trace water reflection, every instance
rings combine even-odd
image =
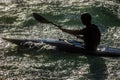
[[[22,49],[18,47],[10,47],[12,48],[7,49],[9,48],[6,49],[3,55],[0,54],[2,56],[0,59],[1,62],[0,71],[7,75],[2,75],[4,74],[0,73],[0,75],[5,77],[6,79],[23,79],[23,78],[32,80],[35,79],[42,80],[40,79],[51,80],[65,80],[69,79],[74,80],[105,80],[109,77],[107,72],[108,70],[107,65],[109,65],[109,63],[105,64],[106,62],[106,60],[105,59],[101,57],[83,56],[82,56],[78,54],[71,54],[62,52],[58,52],[53,50],[48,50],[30,49]],[[114,68],[116,67],[111,66]],[[116,79],[115,76],[114,79]],[[24,77],[19,77],[22,76]],[[112,77],[111,75],[110,77]],[[16,77],[17,75],[17,78]]]
[[[98,57],[94,57],[88,56],[87,58],[89,66],[90,71],[89,74],[90,74],[89,77],[91,80],[106,80],[107,78],[108,73],[107,75],[107,69],[104,58]]]

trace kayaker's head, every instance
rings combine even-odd
[[[87,26],[91,25],[91,15],[89,13],[85,13],[81,15],[81,19],[83,24]]]

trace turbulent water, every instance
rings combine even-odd
[[[0,80],[119,80],[120,78],[120,58],[95,57],[89,56],[83,56],[71,54],[69,55],[63,52],[57,52],[49,50],[49,46],[44,46],[46,47],[41,50],[42,49],[22,49],[13,44],[10,43],[1,39],[2,37],[13,38],[20,38],[25,39],[27,38],[32,39],[36,39],[40,38],[45,39],[51,38],[58,39],[78,39],[75,37],[70,35],[63,32],[58,29],[54,25],[48,24],[42,24],[38,22],[33,18],[32,13],[38,13],[45,17],[47,19],[55,23],[64,27],[65,28],[76,29],[80,29],[84,27],[81,22],[80,18],[80,14],[84,13],[85,12],[89,12],[92,16],[93,19],[92,22],[99,26],[100,31],[101,29],[102,37],[101,44],[113,47],[120,48],[120,1],[118,0],[63,0],[1,0],[0,3],[0,58]]]

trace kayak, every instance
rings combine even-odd
[[[96,52],[89,51],[85,50],[84,45],[83,47],[83,42],[79,42],[74,40],[70,40],[58,39],[16,39],[6,38],[2,38],[2,39],[10,42],[15,44],[19,46],[26,47],[34,46],[35,48],[35,44],[42,46],[47,44],[48,45],[55,46],[56,49],[60,51],[63,51],[76,54],[87,55],[93,56],[108,57],[120,57],[120,50],[119,48],[115,48],[109,47],[102,45],[99,46]]]

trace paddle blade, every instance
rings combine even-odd
[[[33,13],[33,17],[38,21],[42,23],[52,23],[46,19],[42,16],[37,13]]]

